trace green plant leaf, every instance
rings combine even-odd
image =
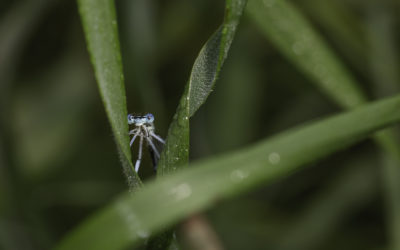
[[[169,129],[167,139],[158,166],[158,175],[163,175],[174,172],[179,168],[187,166],[189,158],[189,119],[206,100],[217,80],[219,73],[226,58],[233,39],[247,0],[226,0],[224,20],[221,26],[211,37],[206,43],[201,50],[193,65],[190,77],[172,122]],[[151,245],[164,247],[164,245],[168,245],[168,240],[172,236],[171,232],[167,233],[163,236],[158,236],[162,239],[166,239],[165,244],[161,243],[151,244]]]
[[[168,132],[167,140],[158,165],[158,174],[163,175],[174,172],[178,167],[187,166],[189,153],[189,119],[206,100],[217,80],[219,73],[226,58],[233,39],[247,0],[226,0],[225,14],[223,23],[219,29],[215,32],[202,48],[194,63],[190,77]]]
[[[342,63],[329,48],[323,40],[297,9],[288,1],[284,0],[268,0],[262,1],[250,0],[248,6],[249,13],[264,34],[281,53],[290,61],[298,67],[306,75],[312,79],[315,84],[339,105],[345,108],[352,108],[366,102],[367,98],[358,86],[357,82],[353,79]],[[399,186],[399,179],[393,176],[400,176],[399,170],[396,172],[394,165],[391,161],[397,162],[397,170],[400,165],[400,145],[395,139],[394,130],[386,130],[375,135],[374,139],[391,159],[387,160],[388,164],[384,164],[382,168],[385,178],[385,183],[387,186],[386,195],[391,200],[387,202],[391,218],[388,219],[390,226],[391,235],[397,235],[400,230],[400,220],[394,218],[400,218],[399,208],[400,206],[400,200],[396,197],[400,197]],[[386,86],[389,81],[382,79],[385,74],[380,76],[379,85],[383,85],[382,80]],[[392,240],[395,246],[400,247],[400,242],[396,240]],[[372,60],[377,63],[380,60]],[[367,54],[367,50],[363,53]]]
[[[300,6],[303,11],[312,19],[313,23],[317,23],[319,27],[323,28],[324,33],[329,39],[340,51],[342,55],[348,59],[352,66],[361,71],[366,69],[367,56],[365,52],[368,50],[368,45],[365,38],[365,26],[362,22],[363,18],[358,18],[356,12],[345,3],[337,1],[326,1],[302,0],[293,4]]]
[[[308,22],[295,7],[285,0],[267,0],[263,1],[255,0],[250,0],[247,9],[250,15],[258,26],[275,47],[283,54],[304,73],[313,80],[316,85],[337,103],[343,107],[348,108],[364,103],[366,99],[361,90],[342,64],[319,36]]]
[[[63,240],[58,246],[57,250],[76,249],[121,249],[131,244],[136,245],[146,236],[150,233],[158,232],[164,228],[173,224],[191,214],[210,207],[219,200],[237,196],[242,193],[256,188],[261,185],[266,185],[277,179],[289,174],[305,164],[310,163],[355,143],[366,137],[375,131],[400,121],[400,96],[396,96],[358,108],[352,111],[334,116],[302,127],[296,128],[242,150],[194,163],[191,167],[172,175],[162,177],[150,183],[145,187],[132,195],[125,195],[121,197],[113,204],[104,209],[87,221]]]
[[[209,40],[201,50],[193,66],[189,82],[189,116],[191,117],[206,100],[216,82],[220,71],[227,56],[243,11],[246,4],[247,0],[226,0],[225,15],[223,24]]]
[[[398,70],[400,64],[399,51],[397,45],[397,40],[395,34],[396,27],[395,16],[397,15],[390,5],[380,5],[380,3],[370,3],[368,8],[367,29],[369,49],[368,53],[368,64],[371,68],[369,78],[372,80],[374,92],[379,96],[386,96],[392,93],[398,93],[400,89],[400,74]],[[382,155],[382,175],[384,178],[382,185],[385,192],[386,215],[385,217],[388,230],[389,246],[390,249],[400,249],[400,213],[400,146],[398,140],[398,129],[393,128],[383,131],[378,134],[377,140],[385,150]],[[380,62],[385,61],[385,66]]]
[[[127,176],[129,185],[131,189],[141,185],[141,182],[134,169],[131,159],[131,153],[129,145],[129,141],[126,104],[126,99],[118,35],[115,8],[113,0],[78,0],[79,10],[90,55],[99,89],[112,130],[116,141],[124,171]]]

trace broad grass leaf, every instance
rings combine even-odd
[[[169,129],[166,144],[162,153],[158,168],[158,175],[164,175],[176,171],[178,167],[182,167],[187,166],[189,153],[189,119],[206,100],[217,80],[219,73],[228,54],[229,49],[233,39],[247,0],[226,0],[225,14],[223,23],[219,29],[215,32],[202,48],[194,63],[189,80],[187,84],[172,122]]]
[[[244,192],[252,191],[259,186],[266,185],[295,171],[306,164],[316,161],[321,158],[350,146],[380,129],[400,121],[400,95],[393,98],[388,98],[308,125],[290,130],[247,148],[220,156],[193,163],[190,168],[185,169],[175,174],[158,178],[142,189],[132,195],[125,195],[112,204],[96,214],[64,239],[56,249],[60,250],[69,249],[122,249],[132,244],[137,246],[148,234],[158,232],[194,213],[210,207],[217,201],[238,196]]]
[[[110,0],[78,0],[78,5],[90,56],[98,86],[115,139],[120,155],[121,161],[131,190],[141,185],[141,182],[134,169],[131,159],[131,153],[129,145],[129,140],[127,119],[126,98],[120,50],[114,1]]]

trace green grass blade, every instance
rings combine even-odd
[[[368,22],[367,29],[369,49],[368,53],[369,63],[371,67],[370,76],[374,85],[375,93],[379,96],[384,96],[399,92],[400,88],[400,75],[398,70],[400,63],[399,52],[395,37],[396,24],[395,20],[396,12],[388,5],[380,5],[377,3],[371,3],[368,8]],[[381,132],[377,135],[378,141],[385,150],[382,154],[382,175],[384,178],[383,187],[386,207],[385,211],[386,222],[388,230],[389,242],[389,249],[400,249],[400,213],[400,147],[398,141],[398,130],[393,129],[389,129]],[[380,62],[385,61],[385,66]]]
[[[220,71],[226,58],[233,39],[247,0],[226,0],[225,17],[222,25],[203,47],[198,56],[193,66],[189,82],[189,116],[193,116],[198,109],[206,100],[216,82]]]
[[[182,167],[187,165],[189,152],[189,119],[206,100],[217,80],[219,73],[226,58],[233,39],[247,0],[227,0],[225,8],[225,17],[222,25],[211,37],[203,47],[200,52],[194,63],[190,77],[168,132],[167,140],[158,166],[158,175],[164,175],[175,171],[178,166]]]
[[[358,84],[347,71],[341,62],[318,35],[313,28],[302,15],[289,1],[281,0],[268,0],[264,1],[250,0],[248,4],[248,12],[272,44],[305,74],[312,79],[315,84],[339,105],[345,108],[352,108],[365,102],[367,99],[364,93],[358,88]],[[386,196],[393,200],[387,202],[390,206],[388,209],[392,218],[400,218],[398,207],[400,207],[400,203],[396,197],[400,197],[399,189],[395,187],[400,186],[399,179],[392,176],[388,177],[387,172],[394,173],[393,166],[393,162],[397,162],[397,167],[400,167],[400,145],[394,138],[393,131],[387,130],[374,136],[375,141],[385,150],[386,156],[392,158],[387,162],[391,162],[382,166],[387,187]],[[393,236],[400,231],[400,219],[394,219],[389,221],[391,233]],[[386,84],[391,80],[384,79],[382,74],[379,80],[379,85]],[[394,244],[400,245],[394,241]]]
[[[325,44],[308,22],[290,3],[284,0],[268,0],[264,1],[254,0],[250,0],[248,4],[247,10],[258,26],[266,36],[278,49],[282,53],[303,72],[312,79],[315,84],[331,98],[337,103],[343,107],[350,108],[365,102],[365,98],[361,90],[353,79],[342,65],[340,61]]]
[[[316,193],[303,207],[296,210],[295,219],[287,225],[285,232],[285,240],[278,241],[276,249],[283,250],[297,249],[298,250],[322,249],[323,242],[326,242],[334,232],[342,230],[340,222],[348,220],[352,216],[358,213],[376,197],[379,183],[377,175],[378,171],[372,158],[377,156],[371,154],[372,157],[356,158],[345,163],[345,169],[340,170],[340,173],[335,173],[336,176],[322,185],[321,190]]]
[[[120,51],[114,2],[113,0],[78,0],[79,10],[90,55],[99,89],[112,129],[120,154],[121,161],[128,179],[128,183],[131,189],[141,184],[140,180],[134,170],[131,160],[131,153],[129,143],[125,90]]]
[[[336,1],[326,1],[302,0],[294,4],[302,8],[311,19],[321,27],[328,38],[340,51],[342,55],[348,59],[352,65],[354,67],[361,71],[365,70],[367,57],[366,52],[368,49],[368,45],[365,38],[365,27],[360,18],[359,19],[354,10],[342,2]]]
[[[266,185],[277,179],[289,174],[305,164],[313,162],[321,158],[351,145],[366,137],[375,131],[400,121],[400,95],[393,98],[388,98],[333,117],[285,132],[268,140],[259,143],[249,148],[195,163],[191,167],[172,175],[162,177],[150,183],[145,187],[132,195],[124,195],[117,201],[94,216],[68,236],[58,246],[57,250],[72,249],[121,249],[131,244],[137,245],[144,236],[161,230],[196,212],[209,207],[219,200],[237,196],[246,191],[252,190],[261,185]]]

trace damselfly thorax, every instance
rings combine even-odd
[[[129,135],[133,135],[133,136],[130,142],[131,147],[138,136],[140,138],[138,154],[138,158],[135,164],[135,171],[138,172],[141,163],[143,147],[143,142],[146,141],[149,149],[153,164],[154,169],[156,170],[158,161],[160,157],[160,154],[156,147],[154,143],[154,139],[164,144],[166,144],[164,140],[154,132],[155,128],[154,123],[154,116],[150,113],[143,116],[139,116],[130,114],[128,116],[128,125],[134,125],[134,129],[130,130]]]

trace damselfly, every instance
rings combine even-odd
[[[138,116],[130,114],[128,116],[128,125],[134,125],[135,127],[134,129],[130,130],[129,135],[133,135],[130,143],[131,148],[136,138],[140,137],[139,147],[138,154],[138,158],[135,164],[135,171],[138,172],[141,163],[143,147],[143,142],[145,139],[152,159],[154,170],[156,170],[158,161],[160,157],[160,154],[155,145],[152,139],[155,139],[163,144],[165,144],[164,140],[154,132],[155,128],[154,123],[154,116],[149,113],[143,116]]]

